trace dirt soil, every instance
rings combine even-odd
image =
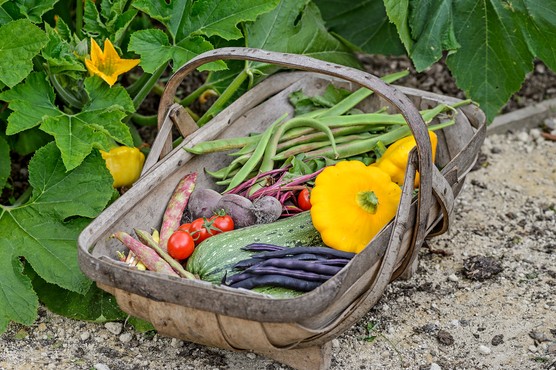
[[[412,278],[391,283],[379,303],[348,331],[332,341],[332,369],[395,369],[438,370],[455,369],[556,370],[556,142],[543,137],[540,129],[487,136],[477,169],[469,174],[465,185],[457,200],[451,226],[447,233],[430,241],[420,252],[418,271]],[[221,369],[286,370],[291,368],[252,353],[232,352],[203,346],[151,333],[139,333],[123,323],[98,324],[76,321],[61,317],[41,308],[39,319],[30,328],[13,323],[0,338],[0,369],[82,369],[86,370],[177,369],[212,370]],[[548,126],[554,125],[554,120],[547,120]]]

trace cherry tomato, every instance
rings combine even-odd
[[[167,248],[168,254],[172,257],[177,260],[183,260],[189,257],[194,251],[195,245],[194,241],[191,235],[185,231],[177,230],[170,237],[167,244]]]
[[[189,229],[189,232],[193,238],[195,244],[199,244],[210,236],[208,229],[209,229],[209,220],[205,218],[198,218],[193,221]]]
[[[212,225],[217,233],[225,232],[230,231],[234,229],[234,222],[231,216],[227,215],[215,215],[210,218],[211,222],[212,220]]]
[[[189,232],[190,231],[191,223],[187,223],[180,225],[178,228],[178,230],[185,231],[185,232]]]
[[[310,199],[310,192],[308,188],[303,188],[299,193],[297,198],[297,202],[300,209],[304,211],[310,210],[312,205],[311,206]]]

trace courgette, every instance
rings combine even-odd
[[[205,240],[196,247],[194,252],[187,261],[186,269],[203,280],[217,284],[221,283],[223,276],[235,273],[232,269],[233,265],[242,260],[249,258],[253,253],[240,249],[251,243],[269,243],[288,247],[303,246],[324,246],[320,235],[311,222],[310,212],[307,211],[272,223],[255,225],[215,235]]]

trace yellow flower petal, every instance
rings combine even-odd
[[[122,59],[108,38],[104,43],[104,53],[94,39],[91,38],[91,58],[85,60],[85,64],[91,75],[98,75],[111,86],[116,82],[118,76],[130,70],[139,64],[140,60],[138,59]]]

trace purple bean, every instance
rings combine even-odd
[[[257,264],[265,260],[257,258],[247,258],[249,259],[245,259],[238,262],[231,268],[235,269],[242,270]]]
[[[294,247],[292,248],[286,248],[282,250],[258,253],[253,257],[259,258],[263,258],[282,257],[290,255],[294,255],[298,254],[309,253],[327,256],[343,258],[350,259],[356,254],[354,253],[337,250],[327,247]]]
[[[326,265],[320,264],[320,262],[304,261],[286,258],[273,258],[264,261],[246,270],[249,271],[255,268],[263,267],[280,268],[295,271],[300,270],[311,273],[321,274],[329,276],[337,274],[343,267]]]
[[[240,249],[242,249],[248,251],[258,252],[282,250],[288,247],[281,246],[265,243],[251,243]]]
[[[272,275],[268,274],[266,275],[255,275],[230,285],[230,287],[239,288],[252,289],[257,287],[270,286],[286,288],[306,292],[310,291],[320,286],[322,282],[317,282],[304,280],[282,275]]]

